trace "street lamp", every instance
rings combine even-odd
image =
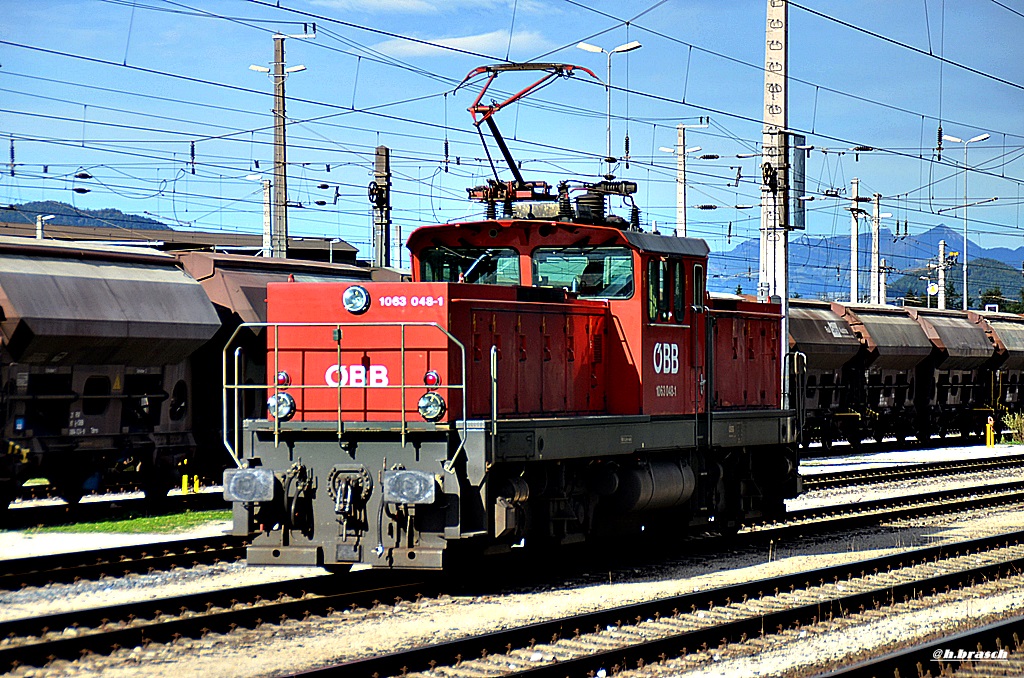
[[[607,133],[606,154],[605,161],[610,164],[616,163],[616,158],[612,157],[611,148],[611,59],[613,54],[629,52],[638,49],[642,46],[640,42],[633,41],[628,43],[621,45],[609,51],[597,46],[584,42],[577,43],[577,47],[585,51],[593,53],[603,53],[607,55],[607,74],[606,85],[607,101],[606,105],[607,115]]]
[[[933,284],[930,279],[930,276],[919,276],[919,280],[926,281],[925,293],[926,291],[926,308],[930,308],[930,299],[933,293],[932,290],[932,286]],[[937,285],[936,290],[937,292]]]
[[[967,178],[968,167],[967,163],[968,153],[968,144],[983,141],[989,138],[991,134],[985,133],[966,140],[948,135],[943,135],[943,140],[949,141],[955,143],[962,143],[964,147],[964,202],[963,235],[963,263],[962,267],[963,275],[963,311],[968,310],[968,251],[967,247],[968,229],[968,220],[967,209],[968,205]]]

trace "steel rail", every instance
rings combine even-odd
[[[167,642],[183,636],[199,636],[211,631],[256,626],[289,618],[328,614],[332,611],[349,607],[361,600],[371,602],[392,596],[435,595],[441,593],[443,579],[428,584],[420,581],[405,587],[366,588],[366,582],[393,582],[399,573],[379,571],[360,574],[364,594],[356,600],[352,591],[330,592],[330,578],[323,578],[323,586],[310,579],[289,584],[270,584],[154,601],[131,603],[103,608],[50,615],[30,620],[19,620],[0,624],[0,635],[38,635],[49,629],[104,627],[96,631],[78,632],[72,637],[42,640],[0,650],[0,666],[47,661],[53,657],[75,658],[84,651],[108,652],[119,647],[130,647],[151,642]],[[828,521],[813,518],[813,510],[800,514],[805,523],[770,527],[739,535],[753,542],[770,538],[777,540],[785,535],[798,536],[879,522],[893,514],[841,516]],[[965,506],[992,506],[993,498],[973,496],[944,508],[929,504],[899,508],[896,513],[899,517],[963,510]],[[232,609],[206,614],[201,612],[186,619],[159,619],[143,622],[137,621],[148,616],[157,617],[160,611],[221,607],[233,607],[247,596],[254,604],[258,595],[264,603],[243,610]],[[977,548],[986,542],[997,543],[1007,535],[964,543],[927,547],[910,552],[917,558],[954,549]],[[1024,491],[997,498],[1001,501],[1024,503]],[[316,597],[271,603],[270,598],[299,597],[303,593],[314,593]],[[722,589],[721,598],[736,597],[739,588]],[[110,621],[124,618],[137,620],[124,627]],[[960,494],[973,495],[986,488],[961,489]],[[544,634],[532,632],[528,639],[545,639]],[[878,510],[883,502],[870,502],[871,510]],[[588,628],[581,621],[571,630]],[[827,507],[820,512],[834,512],[837,507]],[[763,581],[743,585],[751,587],[761,584],[763,590]],[[706,591],[703,595],[718,595],[717,591]],[[792,577],[807,577],[809,573],[800,573]],[[642,605],[635,614],[644,616]],[[864,567],[882,559],[864,562]],[[711,542],[709,549],[714,551],[716,544]],[[765,582],[784,581],[774,578]],[[997,492],[1007,490],[1005,484]]]
[[[922,463],[902,466],[843,471],[803,475],[804,490],[818,490],[910,479],[924,478],[966,471],[982,471],[1019,468],[1024,467],[1024,455],[1012,455],[1014,456],[988,457],[980,459]]]
[[[421,582],[395,584],[393,574],[369,572],[359,576],[347,575],[339,586],[339,577],[293,580],[173,597],[1,622],[0,636],[12,639],[0,647],[0,670],[9,670],[23,665],[41,666],[55,659],[76,659],[88,653],[110,653],[120,648],[172,642],[182,637],[200,637],[211,632],[227,633],[238,627],[251,628],[288,619],[328,614],[355,606],[370,607],[380,602],[432,592]],[[70,636],[61,633],[69,627],[75,630]],[[60,633],[58,638],[44,637],[50,633]]]
[[[1023,675],[1024,671],[1024,658],[1020,654],[1021,647],[1019,643],[1024,639],[1024,613],[1013,617],[950,635],[937,638],[876,657],[857,662],[852,665],[815,674],[814,678],[886,678],[897,675],[910,677],[920,675],[924,671],[934,672],[938,675],[951,675],[937,672],[961,666],[964,660],[957,658],[958,650],[995,652],[1005,648],[1010,656],[1004,661],[998,659],[974,663],[970,675],[974,677],[985,674],[983,666],[992,666],[991,676]],[[947,650],[952,651],[953,657],[945,660]]]
[[[681,610],[712,610],[738,601],[757,600],[768,594],[837,581],[933,561],[949,557],[951,550],[978,552],[1022,543],[1024,532],[1016,532],[949,545],[925,547],[893,555],[816,569],[583,614],[348,662],[295,674],[306,676],[344,675],[348,677],[398,675],[458,664],[465,659],[510,653],[513,648],[531,648],[538,643],[553,643],[595,630],[633,625],[643,620],[677,616]],[[999,562],[891,585],[785,609],[765,612],[711,626],[684,631],[668,637],[647,641],[517,671],[517,675],[551,678],[594,675],[603,670],[610,675],[619,669],[641,666],[703,647],[715,647],[764,635],[765,629],[786,628],[823,619],[824,615],[845,616],[849,611],[918,597],[924,590],[954,588],[971,579],[988,579],[1019,572],[1024,566],[1024,556]]]
[[[101,500],[86,501],[75,504],[12,504],[6,511],[0,510],[0,529],[14,530],[45,525],[53,525],[121,519],[141,515],[164,515],[186,511],[224,510],[227,505],[221,493],[205,493],[177,495],[158,500],[158,505],[154,506],[152,501],[143,497],[112,496]]]
[[[190,566],[194,564],[243,559],[248,538],[226,535],[109,548],[82,552],[74,552],[0,561],[0,590],[15,590],[28,586],[73,582],[77,580],[169,569],[176,566]]]

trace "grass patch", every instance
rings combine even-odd
[[[171,533],[185,531],[211,522],[231,520],[232,510],[211,510],[158,516],[147,516],[114,521],[107,521],[31,528],[26,532],[39,534],[52,533],[123,533],[128,534],[151,533]]]
[[[1011,438],[1008,442],[1019,444],[1024,440],[1024,414],[1020,413],[1014,413],[1012,414],[1005,414],[1002,419],[1004,427],[1009,430]]]

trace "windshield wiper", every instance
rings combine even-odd
[[[490,249],[487,249],[476,258],[466,271],[465,271],[460,275],[461,283],[465,281],[476,267],[483,261],[490,258],[494,254],[494,250]]]

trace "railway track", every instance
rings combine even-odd
[[[230,562],[243,559],[248,540],[242,537],[223,535],[219,536],[132,546],[116,547],[91,551],[49,555],[0,561],[0,590],[15,590],[29,586],[39,586],[54,583],[68,583],[107,576],[121,576],[225,561]]]
[[[218,492],[170,496],[156,503],[139,496],[113,496],[99,500],[88,500],[74,504],[13,503],[6,511],[0,511],[0,528],[14,530],[42,526],[124,519],[141,515],[163,515],[182,512],[226,509],[230,507],[224,500],[222,494]]]
[[[234,629],[324,615],[357,607],[371,607],[379,602],[437,596],[465,583],[442,577],[411,576],[400,573],[364,572],[337,577],[327,577],[250,587],[92,609],[0,623],[0,655],[0,670],[24,664],[35,665],[55,658],[74,659],[88,652],[107,654],[118,648],[173,641],[181,637],[198,637],[210,632],[226,633]],[[837,509],[806,511],[795,516],[794,522],[742,534],[737,539],[764,540],[856,528],[888,518],[930,514],[1012,501],[1024,506],[1024,482],[1012,487],[989,488],[987,497],[970,496],[984,488],[961,490],[959,498],[916,498],[915,506],[902,505],[880,516],[882,502],[871,502],[867,519],[861,514],[837,514]],[[490,568],[491,581],[515,582],[540,569],[511,566],[507,578]],[[708,539],[707,551],[722,547]],[[550,636],[533,634],[538,643]],[[473,653],[461,652],[463,657],[478,656]],[[548,575],[562,578],[564,571]],[[934,547],[936,553],[950,548]]]
[[[42,665],[59,658],[74,659],[89,653],[109,653],[121,647],[147,646],[151,643],[168,643],[183,637],[199,637],[211,632],[228,633],[239,627],[247,628],[317,615],[324,615],[354,607],[370,607],[399,599],[438,594],[437,583],[395,573],[363,572],[344,576],[294,580],[202,593],[43,616],[0,623],[0,670],[10,670],[23,665]]]
[[[989,591],[1020,585],[1024,560],[1024,531],[955,544],[955,554],[949,545],[927,547],[897,554],[594,612],[343,663],[305,672],[301,675],[389,676],[413,674],[442,668],[446,677],[518,674],[542,678],[606,675],[682,659],[683,663],[664,666],[669,673],[731,656],[753,653],[773,636],[798,635],[807,628],[843,626],[886,613],[891,609],[917,609],[928,606],[950,591],[985,588]]]
[[[1024,615],[1018,615],[1008,619],[984,625],[974,629],[918,644],[856,663],[850,666],[816,674],[813,678],[888,678],[892,676],[917,676],[927,671],[934,675],[968,678],[1004,678],[1024,675]],[[973,660],[963,656],[972,651],[993,653],[997,656]],[[1000,651],[1005,649],[1005,658]]]
[[[887,482],[998,470],[1007,470],[1024,468],[1024,455],[989,457],[978,459],[923,463],[903,466],[843,471],[803,475],[804,490],[820,490]]]

